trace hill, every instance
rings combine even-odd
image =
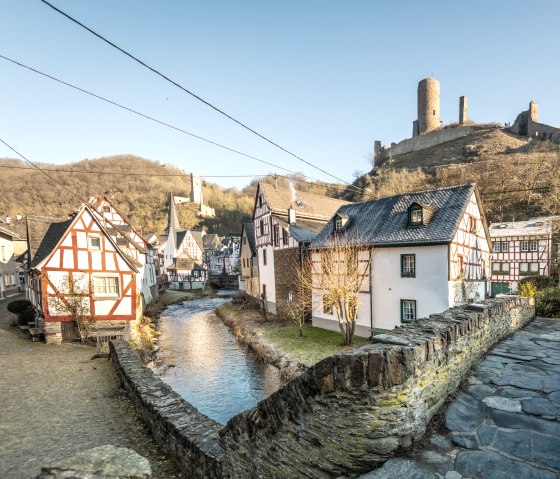
[[[60,217],[66,215],[94,196],[105,194],[121,209],[128,214],[134,224],[140,225],[146,234],[154,233],[158,234],[165,228],[167,221],[167,203],[170,190],[177,196],[190,196],[190,174],[173,166],[131,155],[118,155],[96,159],[89,159],[65,165],[38,165],[67,188],[62,188],[44,174],[23,161],[14,159],[0,159],[0,214],[12,216],[30,214]],[[253,179],[249,185],[241,190],[234,188],[224,188],[217,184],[203,181],[203,194],[205,202],[216,209],[216,219],[202,219],[197,217],[195,204],[185,204],[178,207],[181,226],[185,228],[197,228],[204,227],[209,231],[224,235],[240,233],[242,221],[246,221],[251,217],[257,181],[274,182],[286,187],[290,180],[298,190],[337,196],[343,189],[342,185],[325,185],[302,183],[299,175],[274,179],[270,176]]]
[[[396,156],[355,181],[355,185],[369,188],[373,196],[384,196],[416,190],[456,185],[471,182],[478,183],[486,213],[489,221],[503,221],[520,220],[542,215],[560,214],[560,145],[547,141],[542,141],[514,135],[503,129],[493,127],[480,130],[468,136],[437,145],[430,148]],[[365,199],[362,195],[354,200]]]

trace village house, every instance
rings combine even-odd
[[[252,217],[258,261],[259,296],[264,298],[269,311],[275,314],[284,314],[294,286],[294,274],[302,260],[303,248],[310,243],[329,220],[339,207],[349,202],[304,192],[296,192],[294,188],[285,188],[259,182],[257,189],[255,204]]]
[[[3,222],[0,226],[0,300],[13,296],[18,294],[20,283],[18,271],[18,266],[15,260],[15,250],[14,243],[20,239],[19,235],[8,228],[7,228]]]
[[[533,276],[547,276],[551,274],[554,248],[553,239],[553,226],[559,217],[542,217],[524,221],[493,223],[489,226],[489,230],[492,242],[492,248],[491,295],[501,294],[509,294],[517,291],[521,279]]]
[[[208,257],[208,267],[211,275],[237,275],[239,268],[240,246],[240,237],[227,236],[222,238],[221,238],[219,247],[215,248]]]
[[[184,251],[180,253],[166,269],[167,273],[169,286],[174,289],[203,289],[207,281],[207,272],[205,268],[198,263],[187,253]]]
[[[254,298],[259,298],[259,293],[258,256],[255,241],[254,226],[252,222],[244,222],[242,226],[241,237],[240,257],[241,265],[241,270],[239,280],[239,289]]]
[[[398,195],[342,206],[310,245],[314,270],[318,274],[321,270],[321,250],[329,246],[329,240],[336,235],[343,235],[343,239],[361,250],[359,260],[363,265],[366,280],[360,293],[356,335],[369,337],[376,328],[391,329],[402,324],[440,312],[461,303],[485,299],[490,266],[490,240],[476,184]],[[324,292],[315,289],[312,293],[313,326],[339,331],[338,321],[331,305],[325,301]]]
[[[136,322],[141,313],[142,280],[139,271],[145,266],[116,243],[117,237],[107,231],[99,214],[86,204],[65,220],[31,216],[27,216],[29,262],[28,267],[28,296],[37,311],[39,328],[44,332],[47,344],[79,339],[78,329],[71,312],[77,305],[94,319],[92,336],[107,338],[121,336],[128,340],[136,335]]]

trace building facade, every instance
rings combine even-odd
[[[15,260],[15,242],[19,240],[19,235],[4,226],[0,225],[0,300],[5,299],[18,294],[20,290],[20,282],[18,270],[18,265]]]
[[[242,227],[241,238],[240,256],[241,268],[239,283],[239,289],[254,298],[258,298],[260,294],[259,287],[258,256],[255,241],[254,227],[252,222],[244,222]]]

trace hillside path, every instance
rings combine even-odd
[[[133,449],[150,460],[154,478],[181,478],[174,465],[168,461],[148,434],[124,392],[119,389],[116,374],[110,361],[106,359],[91,359],[96,351],[94,347],[78,344],[48,345],[27,340],[20,330],[9,326],[9,314],[4,300],[0,305],[0,418],[0,478],[5,479],[17,479],[38,475],[41,466],[49,462],[70,456],[79,451],[106,444]]]
[[[537,318],[527,326],[493,348],[477,365],[468,379],[467,391],[460,391],[444,412],[440,431],[431,434],[409,455],[387,461],[381,468],[362,476],[361,479],[399,479],[407,477],[418,479],[518,479],[560,479],[560,319]]]

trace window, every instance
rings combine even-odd
[[[534,252],[538,250],[538,241],[530,241],[529,246],[529,250],[532,252]]]
[[[333,313],[333,307],[332,303],[327,295],[324,295],[323,298],[323,313],[326,314],[332,315]]]
[[[114,298],[119,297],[120,293],[119,282],[119,278],[116,276],[103,277],[101,276],[93,276],[94,289],[95,297],[109,297]]]
[[[529,251],[529,242],[527,241],[522,241],[521,244],[521,250],[522,252],[526,252]]]
[[[341,218],[337,218],[335,222],[335,230],[338,231],[342,230],[342,226],[343,226]]]
[[[274,244],[275,246],[279,246],[279,225],[274,225],[273,228],[273,238]]]
[[[266,266],[267,264],[267,253],[266,249],[263,249],[263,265]]]
[[[1,246],[1,257],[2,261],[5,261],[6,259],[6,248],[5,246]]]
[[[409,210],[409,224],[414,226],[415,225],[421,225],[423,220],[422,216],[422,208],[417,207]]]
[[[523,275],[535,274],[539,274],[539,264],[537,263],[520,263],[520,274]]]
[[[502,274],[509,274],[510,267],[509,263],[503,263],[495,262],[493,263],[492,264],[492,271],[493,273]]]
[[[285,229],[282,230],[283,241],[283,245],[286,246],[288,245],[289,235],[287,230]]]
[[[476,218],[472,217],[469,217],[469,230],[471,233],[475,233],[477,230],[477,222]]]
[[[415,254],[409,254],[407,255],[401,255],[401,277],[415,277]]]
[[[11,284],[12,286],[16,286],[17,284],[16,274],[14,273],[12,273],[11,278],[12,279]]]
[[[416,300],[401,300],[401,322],[408,322],[416,320]]]
[[[88,249],[93,250],[101,250],[101,238],[98,236],[88,235]]]
[[[530,263],[530,272],[533,273],[539,273],[539,264],[537,263]]]
[[[507,242],[502,242],[501,245],[501,251],[504,252],[508,252],[509,250],[509,243]]]
[[[499,242],[494,242],[493,245],[493,252],[501,252],[501,243]]]
[[[110,212],[110,206],[106,205],[104,206],[103,207],[103,211],[106,212]]]
[[[263,203],[263,198],[262,193],[260,196],[259,194],[258,202],[258,206],[261,207],[262,207]]]
[[[259,232],[260,236],[264,235],[264,224],[263,220],[260,220],[259,227]]]

